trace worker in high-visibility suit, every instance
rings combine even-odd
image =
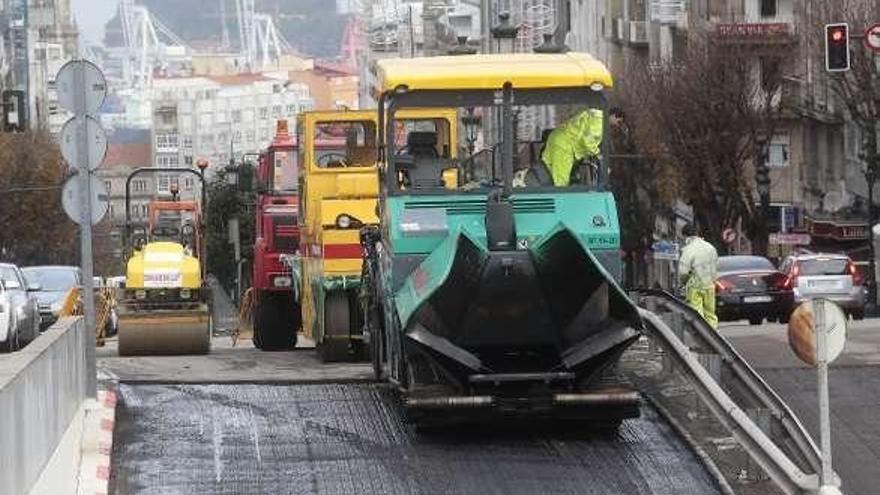
[[[603,111],[596,109],[588,109],[576,115],[552,131],[549,136],[540,157],[549,169],[554,186],[562,187],[569,185],[573,168],[577,162],[588,156],[598,157],[603,136]]]
[[[689,305],[693,308],[714,328],[718,328],[718,318],[716,312],[715,287],[718,271],[718,255],[714,246],[703,239],[695,227],[689,224],[682,229],[682,233],[686,238],[685,245],[682,249],[679,264],[679,278],[686,288],[686,298]]]

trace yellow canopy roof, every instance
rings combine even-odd
[[[614,85],[611,74],[603,64],[587,54],[570,52],[561,54],[490,54],[429,57],[402,59],[398,58],[378,60],[376,69],[379,85],[384,92],[405,84],[410,90],[464,89],[497,89],[509,82],[516,88],[588,87],[599,82],[606,90]]]

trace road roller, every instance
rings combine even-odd
[[[149,203],[147,224],[136,225],[127,220],[126,237],[129,244],[125,286],[117,292],[118,333],[118,352],[120,356],[153,355],[204,354],[210,351],[212,324],[210,291],[205,284],[203,225],[198,201],[178,201],[179,192],[173,183],[170,189],[172,200],[155,200]],[[137,169],[129,178],[129,185],[133,176],[144,169]],[[126,187],[126,203],[129,203],[129,191]],[[127,205],[127,219],[130,209]]]
[[[380,176],[377,226],[366,226],[360,233],[365,255],[360,296],[365,338],[369,342],[376,378],[389,382],[401,393],[407,419],[417,425],[501,417],[583,421],[610,428],[640,414],[640,396],[615,369],[621,355],[645,329],[637,309],[621,287],[620,228],[614,196],[607,189],[607,91],[613,86],[610,74],[602,63],[586,54],[542,47],[541,53],[460,55],[377,61]],[[399,139],[400,109],[458,108],[458,136],[467,136],[466,152],[454,158],[444,144],[451,131],[443,121],[417,127]]]

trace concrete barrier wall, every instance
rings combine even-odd
[[[83,320],[78,317],[62,319],[23,350],[10,354],[0,354],[0,494],[27,494],[37,480],[86,398],[84,331],[85,327]]]

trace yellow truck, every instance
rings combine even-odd
[[[325,362],[366,359],[369,355],[363,333],[359,299],[363,254],[360,238],[360,227],[378,224],[377,213],[379,180],[376,165],[379,124],[376,110],[363,111],[309,112],[300,116],[297,128],[297,140],[301,166],[299,220],[301,237],[300,256],[287,258],[299,280],[303,334],[314,341],[320,358]],[[394,130],[397,140],[403,145],[427,147],[438,156],[456,157],[456,111],[443,109],[426,111],[402,111],[398,126]],[[457,177],[451,176],[448,182],[453,188],[457,183]]]

